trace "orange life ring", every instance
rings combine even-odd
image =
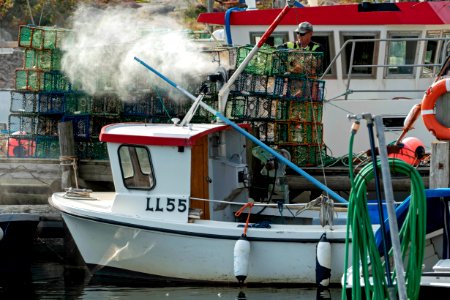
[[[421,105],[421,112],[422,118],[426,127],[437,139],[442,140],[450,140],[450,129],[439,123],[435,116],[435,105],[438,98],[442,95],[450,91],[450,79],[443,79],[433,84],[426,92],[423,99]]]

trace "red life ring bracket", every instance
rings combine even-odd
[[[450,91],[450,79],[443,79],[433,84],[426,92],[423,99],[421,103],[421,113],[423,121],[426,127],[437,139],[442,140],[450,140],[450,128],[446,127],[439,122],[436,118],[435,107],[436,102],[439,97]]]

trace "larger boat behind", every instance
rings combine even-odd
[[[385,115],[386,139],[391,142],[398,138],[402,130],[404,120],[412,107],[421,102],[424,92],[431,85],[448,55],[449,50],[450,30],[449,2],[445,1],[423,2],[369,3],[292,8],[271,35],[266,43],[275,46],[297,39],[294,31],[300,22],[307,21],[312,23],[314,28],[313,41],[319,42],[324,47],[324,75],[319,78],[325,80],[323,119],[323,139],[330,151],[331,156],[338,157],[347,154],[347,145],[341,141],[348,140],[350,135],[345,122],[347,115],[368,112],[377,115]],[[267,27],[280,11],[280,9],[253,9],[233,8],[225,12],[204,13],[199,15],[198,22],[217,28],[225,28],[224,43],[230,46],[253,44],[257,43]],[[425,145],[430,145],[433,138],[420,120],[415,125],[415,130],[411,134],[422,140]],[[367,150],[369,144],[367,137],[360,136],[355,144],[355,152]]]

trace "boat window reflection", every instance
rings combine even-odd
[[[275,47],[276,47],[283,44],[284,43],[289,41],[289,37],[288,32],[273,32],[270,37],[266,40],[265,44]],[[265,32],[250,32],[250,43],[254,45],[259,42],[260,39],[264,33]]]
[[[155,183],[152,165],[149,151],[146,147],[138,146],[126,145],[122,145],[119,149],[119,159],[121,167],[123,180],[126,187],[132,189],[149,189],[153,188]]]
[[[417,40],[408,40],[408,38],[419,38],[419,33],[392,33],[392,32],[388,34],[388,38],[393,39],[402,39],[398,41],[390,41],[388,44],[388,51],[387,64],[391,66],[388,68],[387,75],[393,75],[397,74],[404,75],[413,75],[416,68],[406,65],[411,65],[416,63],[415,60],[416,59],[418,42]]]
[[[378,54],[375,49],[375,42],[367,41],[367,39],[375,39],[379,38],[379,33],[344,33],[341,33],[342,44],[349,40],[366,40],[360,42],[348,43],[345,48],[343,59],[343,71],[345,75],[349,75],[349,69],[350,67],[352,76],[363,77],[374,77],[376,73],[376,69],[368,65],[376,65],[376,58]],[[351,51],[354,46],[354,52]]]
[[[426,43],[425,51],[423,60],[424,64],[430,64],[430,65],[439,63],[439,59],[437,54],[440,46],[441,48],[442,46],[438,40],[428,40]],[[426,66],[422,68],[422,77],[432,77],[437,72],[437,68],[434,66]],[[428,31],[426,37],[429,38],[440,38],[441,32],[439,31]]]
[[[323,61],[323,65],[325,69],[330,63],[331,61],[331,58],[335,56],[335,48],[333,36],[333,32],[329,31],[330,32],[314,32],[313,39],[313,40],[321,45],[324,53]],[[336,67],[334,64],[327,72],[326,74],[327,78],[336,78]]]

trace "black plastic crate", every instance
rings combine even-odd
[[[101,94],[95,95],[92,99],[92,109],[91,113],[94,115],[105,116],[119,116],[122,110],[122,103],[120,99],[116,94],[110,93]]]
[[[40,92],[38,96],[38,109],[37,109],[40,114],[63,114],[65,111],[65,101],[66,97],[65,93],[47,92]]]
[[[148,93],[133,93],[130,98],[126,100],[123,104],[123,115],[126,116],[147,116],[150,114],[151,110],[151,95]]]
[[[62,118],[56,117],[52,115],[40,115],[35,119],[37,119],[36,132],[37,135],[46,136],[57,136],[58,134],[58,124],[61,119]]]

